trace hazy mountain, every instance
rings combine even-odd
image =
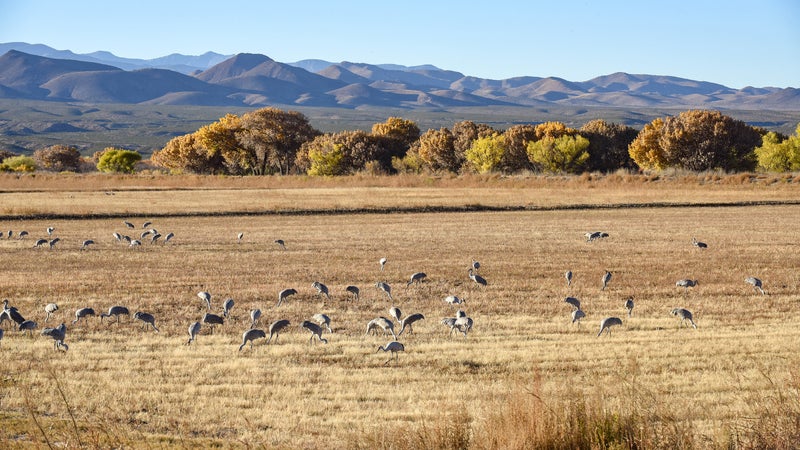
[[[616,73],[578,82],[555,77],[528,76],[497,80],[477,78],[427,65],[411,67],[389,64],[378,65],[350,62],[331,63],[323,60],[304,60],[289,64],[279,62],[261,54],[237,54],[230,57],[210,52],[198,56],[170,55],[152,60],[121,59],[106,51],[82,56],[40,45],[10,43],[0,45],[0,51],[11,49],[0,57],[0,98],[15,98],[94,103],[130,103],[223,106],[305,105],[349,108],[382,107],[433,109],[460,106],[482,106],[505,105],[517,106],[626,107],[744,109],[786,111],[800,111],[800,90],[792,88],[749,87],[736,90],[719,84],[660,75]],[[41,56],[15,50],[19,47],[51,56]],[[180,70],[155,68],[160,66],[180,67]],[[109,61],[115,64],[103,64],[96,61]]]

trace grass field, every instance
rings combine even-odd
[[[649,180],[635,177],[494,179],[366,178],[331,181],[274,178],[66,177],[0,178],[0,230],[29,231],[27,239],[0,239],[4,267],[0,295],[40,325],[32,338],[5,326],[0,352],[0,448],[74,447],[440,448],[796,448],[800,443],[800,362],[798,358],[800,295],[799,191],[796,177],[700,175]],[[426,318],[398,338],[406,347],[394,364],[378,348],[392,337],[365,335],[367,321],[387,314],[392,303],[373,285],[387,280],[402,314],[423,313]],[[115,304],[155,314],[158,334],[125,316],[118,325],[95,317],[71,325],[75,309],[91,305],[99,314]],[[236,301],[231,318],[211,334],[207,326],[190,346],[186,327],[207,312],[196,292],[209,291],[216,314],[227,297]],[[268,346],[262,339],[238,352],[251,308],[263,310],[262,327],[279,318],[293,324]],[[456,313],[443,299],[450,294],[468,299],[462,307],[475,323],[468,336],[450,333],[439,321]],[[131,248],[111,238],[114,231],[137,237],[146,219],[163,234],[175,232],[173,241]],[[322,311],[332,318],[328,344],[312,343],[300,322]],[[40,329],[66,322],[69,352],[56,351]],[[572,325],[565,296],[579,297],[586,315],[581,325]],[[679,306],[693,311],[697,329],[682,327],[670,311]],[[61,240],[53,249],[32,247],[50,225]],[[608,336],[596,336],[601,317],[623,318]],[[466,276],[473,257],[489,285],[477,286]],[[762,278],[767,295],[758,294],[743,281],[748,275]],[[331,288],[331,300],[322,300],[310,286],[316,279]],[[409,276],[421,270],[429,276],[422,284],[405,287]],[[299,292],[277,307],[277,293],[290,286]],[[585,231],[608,231],[609,238],[587,243]],[[43,306],[58,303],[57,315],[45,325]],[[343,288],[352,284],[361,287],[361,300],[352,301]],[[685,290],[674,285],[681,278],[699,279],[699,286]],[[613,274],[607,289],[601,291],[600,278],[607,269]],[[630,295],[636,302],[630,318],[622,305]],[[455,210],[470,205],[494,206],[497,210]],[[692,236],[709,243],[705,251],[691,245]],[[122,224],[123,217],[136,224],[136,236]],[[576,274],[569,288],[563,274],[568,268]],[[81,252],[80,243],[90,237],[96,244]],[[287,242],[285,252],[272,242],[279,238]],[[377,260],[389,259],[382,273]]]

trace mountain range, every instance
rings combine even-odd
[[[616,73],[578,82],[552,77],[523,76],[500,80],[478,78],[428,65],[409,67],[391,64],[378,65],[348,62],[333,63],[321,60],[307,60],[284,64],[261,54],[222,55],[211,52],[198,56],[172,55],[150,60],[121,58],[107,52],[84,54],[56,50],[42,44],[7,43],[0,46],[0,98],[66,102],[254,107],[286,105],[351,108],[387,107],[411,109],[430,109],[460,107],[525,106],[545,107],[551,105],[593,107],[694,108],[788,111],[800,111],[800,88],[749,87],[736,89],[713,83],[668,76]]]

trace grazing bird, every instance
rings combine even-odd
[[[48,303],[44,308],[44,309],[46,313],[45,323],[49,321],[50,317],[59,309],[57,304],[53,303]]]
[[[684,287],[685,291],[690,287],[694,287],[698,285],[698,280],[684,279],[676,281],[676,287]]]
[[[131,248],[141,246],[141,241],[137,240],[131,240],[129,246]]]
[[[573,276],[573,274],[571,270],[567,270],[565,273],[565,277],[567,281],[568,287],[570,287]]]
[[[266,338],[266,334],[264,330],[260,329],[249,329],[244,332],[242,338],[242,343],[239,347],[239,351],[241,351],[248,341],[252,350],[253,346],[253,342],[255,339]]]
[[[466,299],[463,299],[456,296],[449,296],[445,297],[444,301],[449,304],[452,305],[458,305],[462,304],[466,302]]]
[[[155,319],[153,315],[149,313],[143,312],[136,312],[133,317],[135,321],[136,320],[143,322],[142,330],[144,330],[148,324],[153,328],[155,332],[159,332],[159,330],[155,324]]]
[[[201,327],[201,323],[199,322],[194,322],[189,326],[188,331],[189,336],[190,336],[186,344],[186,345],[190,345],[193,341],[194,342],[196,337],[200,331]]]
[[[11,306],[10,308],[8,305],[9,301],[6,298],[3,302],[3,314],[6,318],[6,320],[9,319],[19,326],[22,323],[26,320],[18,311],[16,307]]]
[[[692,244],[696,247],[700,248],[701,249],[705,249],[707,248],[707,244],[704,242],[697,241],[695,237],[693,237],[692,240]]]
[[[68,347],[63,341],[65,340],[67,328],[65,324],[61,323],[58,327],[52,328],[44,328],[41,333],[42,335],[49,336],[53,339],[54,343],[54,351],[62,348],[66,351]]]
[[[329,332],[330,333],[332,333],[332,330],[330,326],[331,319],[328,315],[321,313],[317,313],[312,316],[312,320],[313,320],[318,324],[321,326],[325,326]]]
[[[12,235],[13,237],[13,232],[12,230],[8,230],[7,235],[7,239],[11,239]],[[1,235],[0,237],[2,237]]]
[[[418,272],[411,275],[410,279],[407,283],[407,287],[414,283],[420,283],[427,277],[426,273],[422,272]]]
[[[680,318],[681,320],[679,324],[679,328],[683,325],[684,321],[688,320],[692,327],[696,329],[696,325],[693,320],[693,315],[689,310],[682,308],[676,308],[671,311],[671,314]]]
[[[480,285],[485,286],[487,285],[487,281],[481,276],[475,273],[473,269],[471,267],[468,272],[468,275],[471,280]]]
[[[18,232],[18,236],[17,239],[25,239],[23,238],[27,236],[30,234],[26,231],[25,230]]]
[[[108,313],[104,313],[100,315],[101,323],[105,317],[116,316],[116,323],[120,323],[120,315],[129,315],[129,311],[127,307],[118,305],[109,308]]]
[[[590,242],[598,239],[605,238],[609,237],[609,234],[605,232],[596,231],[594,232],[589,232],[585,233],[586,239],[587,237],[587,242]]]
[[[112,235],[116,240],[116,241],[121,242],[123,238],[122,239],[122,235],[117,232],[113,232]]]
[[[759,278],[753,277],[747,277],[744,281],[749,284],[753,286],[753,287],[756,292],[760,292],[764,296],[765,292],[762,287],[762,282]]]
[[[72,323],[73,325],[79,321],[80,319],[95,315],[95,312],[93,308],[89,307],[86,307],[76,310],[75,315],[75,319]]]
[[[290,325],[290,321],[285,319],[281,319],[274,322],[270,325],[269,330],[269,337],[267,343],[269,344],[274,334],[277,344],[278,337],[280,332]]]
[[[391,293],[391,286],[387,283],[383,281],[378,281],[375,286],[380,290],[384,292],[390,300],[390,301],[394,301]]]
[[[384,271],[385,264],[387,263],[387,258],[383,257],[382,259],[381,257],[379,261],[381,273],[382,272]]]
[[[472,259],[471,267],[474,271],[478,272],[481,266],[480,262],[479,262],[474,259]]]
[[[207,307],[207,311],[211,309],[211,294],[206,291],[202,291],[197,293],[197,295],[201,300],[205,301]]]
[[[243,232],[239,232],[237,235],[237,241],[240,242],[241,242],[244,236],[244,234]]]
[[[274,239],[274,243],[278,245],[281,249],[285,251],[286,249],[286,248],[284,240],[280,239],[276,239],[275,241]]]
[[[564,301],[564,302],[569,304],[572,305],[575,310],[580,310],[580,300],[574,297],[566,297]]]
[[[306,320],[301,323],[300,327],[309,330],[311,333],[310,341],[309,342],[310,344],[314,342],[313,337],[317,336],[318,340],[326,344],[328,343],[328,340],[322,337],[322,328],[315,323]]]
[[[330,299],[328,287],[325,285],[317,281],[312,282],[312,287],[317,290],[317,294],[319,295],[323,295],[328,299]]]
[[[252,309],[250,312],[251,324],[250,329],[255,328],[255,327],[258,323],[260,319],[262,314],[261,310],[256,308],[257,309]]]
[[[59,241],[60,243],[60,238],[57,237],[49,241],[49,248],[52,250]]]
[[[226,299],[223,305],[223,317],[227,319],[233,307],[235,302],[232,298]]]
[[[600,330],[597,336],[599,337],[605,330],[609,336],[610,335],[611,327],[618,325],[622,326],[622,319],[615,317],[606,317],[601,321],[600,326]]]
[[[157,232],[153,234],[151,238],[151,244],[155,244],[157,241],[161,236],[161,234],[157,233]]]
[[[628,312],[628,316],[631,317],[632,315],[632,311],[634,307],[634,303],[633,298],[632,296],[625,300],[624,306],[627,310]]]
[[[174,233],[170,232],[165,237],[163,242],[166,243],[170,241],[174,236]]]
[[[46,239],[38,239],[35,243],[33,247],[35,248],[40,247],[48,243],[48,240]]]
[[[153,222],[147,221],[143,223],[142,228],[145,229],[143,228],[148,228],[152,223]]]
[[[51,226],[46,229],[48,236],[52,236],[53,232],[55,231],[55,227],[53,227]]]
[[[420,313],[415,313],[403,318],[400,322],[401,328],[397,335],[400,336],[408,326],[409,334],[413,334],[413,324],[418,321],[425,319],[424,315]]]
[[[367,329],[365,335],[371,332],[376,332],[379,327],[386,333],[391,333],[395,340],[397,337],[394,331],[394,327],[393,323],[388,319],[384,317],[379,317],[369,321],[367,325]]]
[[[147,236],[151,234],[153,232],[150,230],[146,230],[140,234],[140,239],[142,239],[142,240]]]
[[[21,331],[28,334],[32,337],[32,331],[36,329],[38,325],[35,321],[31,320],[26,320],[21,323],[18,326],[19,331]]]
[[[394,359],[396,363],[399,361],[398,356],[398,352],[402,352],[405,350],[403,344],[397,341],[392,341],[383,346],[379,346],[376,353],[382,351],[386,352],[390,352],[390,358],[383,365],[387,365]]]
[[[457,329],[463,334],[465,339],[467,338],[467,333],[472,330],[473,324],[473,319],[464,315],[465,316],[457,317],[451,329],[451,334],[453,330]]]
[[[611,271],[610,273],[607,269],[601,280],[602,282],[602,286],[601,291],[605,289],[612,276]]]
[[[390,317],[391,316],[395,318],[395,319],[398,323],[400,322],[402,317],[402,313],[400,309],[398,307],[392,306],[389,310]]]
[[[353,300],[358,300],[359,298],[360,290],[357,286],[351,285],[350,285],[345,288],[345,290],[353,295]]]
[[[123,223],[127,228],[134,229],[135,227],[132,222],[127,221],[123,221]]]
[[[576,309],[575,311],[574,309],[571,315],[573,324],[577,322],[580,326],[581,323],[580,320],[585,317],[585,313],[581,310],[580,309]]]
[[[93,244],[96,242],[92,241],[94,240],[88,239],[84,241],[83,241],[82,245],[80,248],[80,250],[84,250],[88,248],[88,246]]]
[[[224,318],[218,315],[211,313],[205,313],[201,321],[205,324],[210,325],[212,336],[214,329],[215,325],[224,325]]]
[[[280,291],[278,295],[278,302],[276,306],[279,306],[290,296],[297,294],[296,290],[292,288],[288,288]]]

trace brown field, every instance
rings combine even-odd
[[[141,176],[124,177],[72,176],[0,177],[0,230],[15,230],[14,238],[0,240],[3,268],[0,295],[40,325],[31,338],[7,325],[0,350],[0,448],[82,447],[119,448],[205,447],[314,448],[794,448],[800,445],[800,330],[794,320],[800,315],[800,184],[797,176],[677,174],[667,177],[619,174],[602,177],[355,177],[343,180]],[[421,311],[427,318],[399,338],[406,348],[395,365],[375,350],[392,338],[364,334],[368,320],[387,315],[391,302],[373,286],[387,280],[404,315]],[[115,304],[155,314],[161,333],[145,330],[129,316],[114,325],[95,317],[72,325],[74,310],[91,305],[99,314]],[[293,324],[278,340],[237,351],[252,308],[263,310],[262,327],[283,317]],[[187,327],[207,310],[196,292],[209,290],[216,314],[227,297],[236,301],[231,318],[211,334],[205,325],[194,344],[187,346]],[[463,307],[476,324],[468,336],[450,334],[440,320],[456,312],[442,300],[449,294],[469,299]],[[161,233],[175,232],[174,241],[131,248],[112,239],[112,231],[138,236],[148,218]],[[323,335],[330,343],[312,343],[298,324],[319,311],[331,315],[334,332]],[[67,322],[69,352],[56,351],[40,329]],[[572,325],[565,295],[579,297],[587,316],[581,325]],[[680,328],[671,308],[686,307],[693,312],[698,329]],[[53,249],[32,247],[50,225],[61,240]],[[599,320],[609,315],[623,318],[623,325],[597,338]],[[480,288],[466,277],[473,257],[489,285]],[[322,300],[309,285],[317,279],[331,288],[331,300]],[[300,292],[278,308],[277,291],[292,286]],[[764,296],[742,281],[749,275],[764,279]],[[428,274],[426,282],[406,288],[407,277],[420,270]],[[588,243],[582,234],[595,230],[608,231],[610,238]],[[361,300],[351,301],[343,290],[349,283],[361,287]],[[699,286],[685,291],[674,284],[679,278],[699,279]],[[54,301],[60,308],[47,325],[43,306]],[[599,288],[605,268],[614,274],[606,291]],[[629,319],[622,304],[631,295],[637,303]],[[476,206],[522,210],[455,211]],[[693,236],[710,244],[706,251],[691,246]],[[97,244],[82,252],[79,243],[91,237]],[[563,273],[570,268],[576,276],[568,289]],[[123,217],[136,224],[135,235],[121,224]],[[389,258],[384,273],[377,264],[380,257]],[[22,241],[15,237],[22,228],[31,234]],[[272,242],[284,238],[286,252]]]

